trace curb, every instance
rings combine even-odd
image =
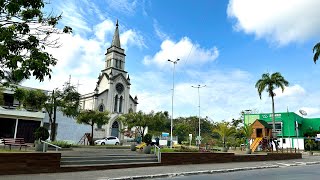
[[[132,176],[128,177],[110,178],[107,180],[127,180],[142,179],[161,178],[167,177],[184,176],[196,175],[203,174],[214,174],[231,172],[242,171],[252,170],[261,169],[274,168],[278,168],[281,166],[277,165],[272,165],[268,166],[252,167],[250,167],[235,168],[229,169],[213,170],[195,171],[188,172],[174,173],[161,174],[151,175]]]

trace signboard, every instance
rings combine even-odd
[[[320,141],[320,134],[317,134],[316,138],[315,136],[315,141]]]
[[[162,133],[162,137],[168,137],[169,135],[169,133],[163,132]]]
[[[197,135],[196,140],[200,141],[198,140],[201,140],[201,136],[198,136]]]

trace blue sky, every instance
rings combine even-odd
[[[260,101],[257,91],[254,86],[263,73],[279,72],[289,81],[290,86],[283,92],[276,90],[275,108],[279,113],[287,110],[297,112],[300,108],[308,112],[308,117],[320,117],[320,77],[320,65],[313,63],[313,56],[312,49],[315,43],[319,41],[320,34],[318,12],[320,1],[316,0],[231,0],[227,1],[215,0],[184,1],[174,0],[149,1],[145,0],[54,0],[46,7],[46,11],[52,11],[58,14],[62,13],[63,18],[59,26],[68,25],[72,27],[74,32],[72,35],[59,35],[62,46],[58,49],[47,49],[59,60],[57,65],[53,68],[53,78],[40,84],[34,80],[25,81],[23,85],[36,87],[48,90],[62,86],[63,82],[68,81],[69,75],[73,84],[81,83],[78,88],[80,93],[93,92],[99,72],[104,68],[104,55],[111,42],[116,20],[119,20],[121,43],[126,53],[126,69],[129,73],[131,80],[131,96],[137,95],[139,100],[138,109],[148,112],[152,110],[157,111],[171,111],[172,65],[167,60],[181,59],[176,66],[175,79],[174,117],[183,116],[198,115],[198,98],[197,89],[191,87],[199,84],[207,87],[200,89],[201,105],[201,117],[207,116],[214,121],[227,120],[238,118],[241,111],[247,109],[253,109],[259,112],[271,112],[271,101],[266,92]]]

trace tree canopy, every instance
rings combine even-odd
[[[0,80],[4,79],[8,76],[6,72],[11,72],[14,80],[19,81],[22,79],[28,79],[31,75],[42,82],[47,75],[51,79],[52,66],[56,65],[57,61],[52,55],[45,51],[47,47],[59,47],[59,43],[58,38],[53,38],[52,34],[68,33],[73,30],[67,26],[61,30],[56,27],[59,21],[63,17],[60,15],[55,15],[52,13],[47,15],[42,11],[47,2],[43,0],[0,0],[0,76]]]
[[[93,129],[95,124],[103,125],[108,123],[110,118],[109,113],[110,112],[104,111],[104,112],[88,110],[83,110],[78,114],[77,118],[76,116],[77,123],[82,124],[86,124],[91,126],[91,133],[90,144],[93,145]]]
[[[281,88],[282,92],[284,91],[285,87],[289,85],[289,82],[278,72],[277,72],[270,75],[269,73],[262,74],[262,78],[257,81],[255,85],[256,89],[257,88],[260,99],[263,91],[269,92],[268,93],[272,100],[272,111],[273,117],[272,115],[273,127],[274,131],[275,129],[275,121],[274,116],[275,112],[274,103],[274,96],[276,95],[274,92],[275,88]]]
[[[316,44],[313,49],[313,50],[314,55],[313,60],[315,64],[318,59],[320,54],[320,42]]]

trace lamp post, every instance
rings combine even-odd
[[[172,148],[173,138],[172,139],[173,129],[173,107],[174,91],[174,78],[175,66],[180,59],[178,59],[174,61],[173,61],[169,59],[167,60],[172,63],[173,63],[173,79],[172,94],[172,106],[171,121],[171,125],[170,140],[170,148]]]
[[[200,120],[200,88],[206,87],[206,85],[200,86],[202,85],[197,85],[199,86],[192,86],[190,87],[197,88],[198,89],[198,93],[199,103],[198,108],[199,106],[199,130],[198,141],[199,147],[200,149],[201,138],[200,140],[201,135]]]

